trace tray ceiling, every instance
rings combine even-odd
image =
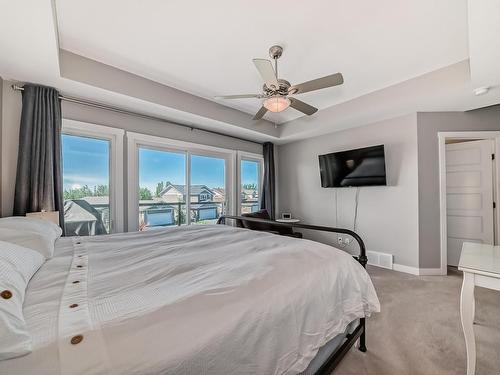
[[[90,0],[80,2],[57,0],[59,39],[61,48],[161,83],[211,100],[216,95],[260,92],[262,82],[251,61],[255,57],[267,58],[268,47],[280,43],[284,48],[279,75],[293,84],[341,71],[345,79],[344,86],[301,95],[300,99],[323,109],[458,62],[468,58],[467,35],[467,2],[463,0],[393,0],[367,1],[335,0],[311,1],[298,6],[292,3],[260,1],[236,2],[231,0],[209,1],[150,0],[146,2],[115,0],[100,1]],[[260,100],[245,99],[217,102],[253,114],[260,108]],[[280,114],[269,114],[267,118],[278,123],[286,122],[302,116],[300,112],[290,109]]]

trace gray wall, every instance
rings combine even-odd
[[[1,148],[1,198],[2,216],[12,216],[14,195],[14,188],[16,176],[19,129],[21,110],[21,96],[20,92],[15,92],[10,88],[11,82],[3,80],[2,89],[3,93],[2,98],[2,125]]]
[[[468,112],[417,113],[418,145],[418,162],[419,166],[418,173],[419,207],[419,233],[420,255],[419,260],[420,268],[440,268],[440,224],[439,191],[438,139],[437,133],[441,131],[500,131],[500,105]]]
[[[195,125],[199,118],[207,122],[216,122],[220,126],[230,124],[232,128],[236,125],[240,129],[246,129],[252,132],[257,131],[270,136],[277,137],[279,133],[279,129],[275,127],[273,123],[263,119],[255,121],[247,114],[240,111],[201,97],[193,95],[142,77],[61,49],[60,54],[60,64],[61,76],[70,80],[122,94],[128,97],[136,98],[149,103],[155,103],[175,111],[181,111],[186,120]],[[232,131],[227,126],[225,131]]]
[[[419,267],[418,226],[418,196],[417,115],[413,114],[339,132],[329,134],[280,146],[278,151],[279,191],[279,212],[290,212],[305,223],[353,228],[355,188],[325,189],[320,186],[318,155],[347,149],[380,144],[384,144],[386,149],[386,164],[389,187],[361,187],[359,196],[357,231],[365,241],[368,250],[394,254],[394,263],[414,267]],[[335,243],[335,237],[328,234],[306,233],[306,237],[328,243]],[[339,199],[336,203],[336,193]]]
[[[256,143],[239,140],[234,138],[217,135],[199,130],[191,130],[187,128],[166,122],[150,120],[80,105],[62,101],[63,118],[120,128],[129,131],[158,136],[218,147],[245,151],[255,153],[262,153],[262,146]],[[10,88],[12,82],[3,81],[3,107],[4,111],[1,144],[2,153],[1,168],[2,176],[1,180],[2,194],[2,216],[11,216],[13,207],[14,189],[16,174],[19,131],[21,108],[21,93]],[[125,173],[128,167],[125,166]]]
[[[98,109],[63,101],[62,106],[63,118],[123,129],[129,131],[179,140],[230,149],[233,149],[262,154],[262,147],[260,144],[223,136],[199,130],[192,130],[186,127],[160,121],[151,120],[122,114],[115,112]]]
[[[2,100],[3,94],[3,80],[1,76],[0,77],[0,179],[2,175],[2,146],[2,141],[1,143],[2,137],[2,121],[3,113],[2,109],[3,105],[3,98]],[[1,197],[2,187],[0,183],[0,215],[1,217],[2,207],[2,202]]]

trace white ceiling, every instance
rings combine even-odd
[[[255,57],[267,58],[269,45],[282,44],[285,53],[279,62],[279,74],[293,84],[341,71],[346,82],[343,86],[301,95],[301,99],[321,109],[343,102],[458,62],[468,58],[467,0],[389,0],[367,1],[339,0],[315,0],[304,2],[221,0],[217,1],[153,0],[146,1],[120,0],[89,0],[77,2],[69,0],[56,0],[60,44],[61,48],[199,96],[211,99],[216,95],[260,92],[261,80],[251,61]],[[261,105],[258,99],[222,101],[226,105],[250,113],[256,112]],[[289,121],[302,116],[300,112],[290,109],[267,118],[280,123]]]

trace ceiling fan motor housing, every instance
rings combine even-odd
[[[291,84],[286,80],[282,79],[278,79],[279,87],[276,89],[268,87],[265,83],[263,86],[263,90],[266,96],[270,96],[277,95],[285,96],[288,95],[288,89],[290,88]]]

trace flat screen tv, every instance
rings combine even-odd
[[[319,161],[321,181],[321,186],[325,188],[336,187],[367,186],[386,185],[385,154],[383,145],[369,147],[356,149],[323,155],[319,155]]]

